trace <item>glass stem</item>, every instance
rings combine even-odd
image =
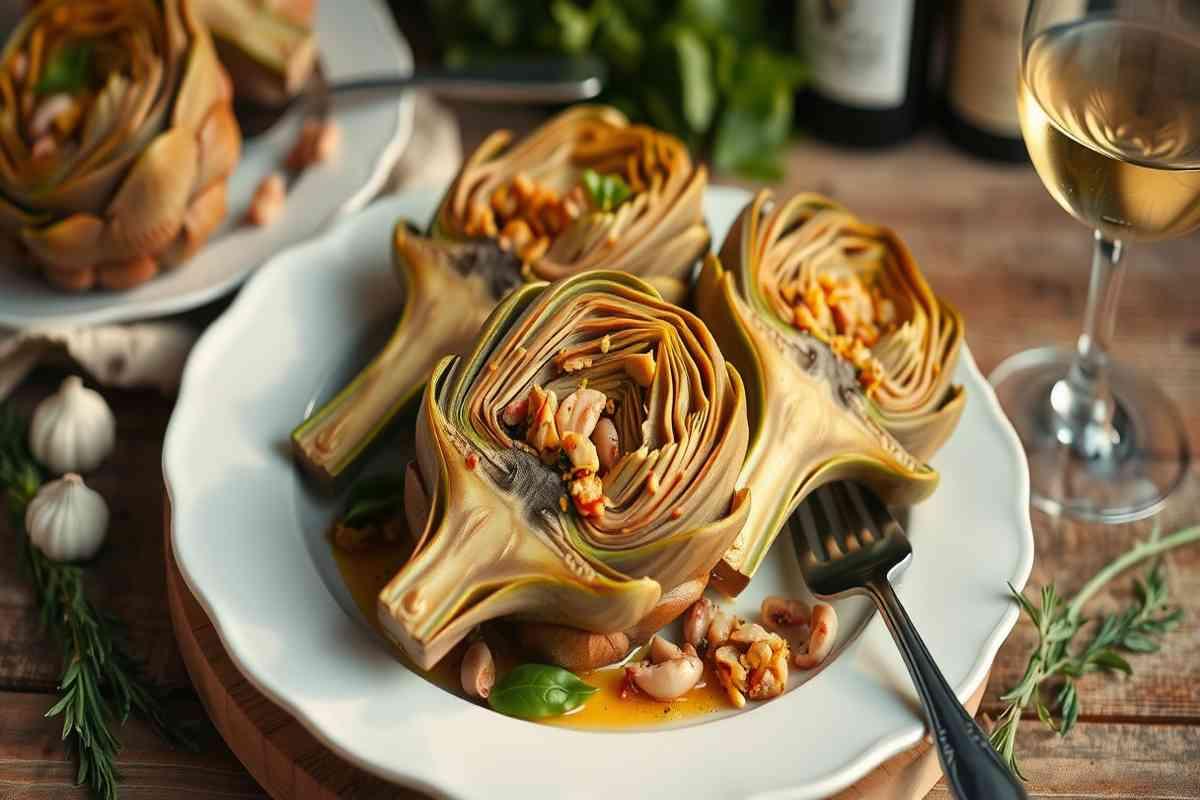
[[[1125,270],[1122,261],[1123,247],[1121,241],[1109,239],[1096,230],[1094,237],[1094,250],[1091,277],[1082,333],[1078,340],[1075,357],[1066,377],[1056,383],[1051,392],[1051,404],[1055,412],[1055,427],[1059,440],[1074,447],[1078,453],[1088,458],[1106,458],[1111,456],[1113,448],[1120,443],[1120,435],[1113,423],[1116,406],[1109,384],[1109,346],[1114,331],[1118,298]]]

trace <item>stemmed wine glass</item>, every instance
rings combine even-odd
[[[1200,0],[1031,0],[1023,31],[1018,102],[1022,132],[1034,166],[1049,192],[1067,211],[1094,230],[1095,248],[1083,331],[1074,350],[1041,348],[1014,355],[989,376],[1029,455],[1034,505],[1045,510],[1094,521],[1125,522],[1155,514],[1186,474],[1190,456],[1182,419],[1164,393],[1149,379],[1112,365],[1109,354],[1127,243],[1183,236],[1200,225]]]

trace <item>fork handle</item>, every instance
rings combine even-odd
[[[954,795],[961,800],[1014,800],[1027,798],[1027,794],[1013,774],[1003,763],[983,732],[958,700],[933,659],[895,592],[891,582],[884,579],[869,583],[867,587],[899,648],[923,704],[944,773]]]

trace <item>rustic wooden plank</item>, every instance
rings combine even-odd
[[[1030,780],[1029,787],[1031,798],[1079,799],[1138,798],[1142,800],[1181,800],[1200,797],[1200,728],[1189,726],[1136,725],[1105,723],[1082,723],[1064,740],[1047,731],[1036,719],[1023,723],[1019,741],[1022,769]],[[929,794],[927,800],[951,800],[943,782]]]
[[[162,440],[173,401],[154,391],[103,390],[114,411],[118,428],[117,446],[111,458],[87,481],[108,500],[112,516],[107,547],[89,573],[88,588],[96,602],[126,622],[130,649],[157,685],[173,688],[190,686],[177,652],[165,604],[161,530],[163,487],[160,468]],[[40,630],[28,585],[20,568],[16,536],[8,527],[6,515],[0,515],[0,689],[23,691],[48,691],[54,688],[60,672],[60,656]],[[28,414],[39,399],[54,391],[66,373],[54,368],[37,371],[17,392],[13,401],[19,409]]]
[[[1093,719],[1177,721],[1200,725],[1200,628],[1195,621],[1200,618],[1200,544],[1170,553],[1163,563],[1174,601],[1186,610],[1186,621],[1166,638],[1163,650],[1157,654],[1129,656],[1135,672],[1128,678],[1093,675],[1084,679],[1079,690],[1084,715]],[[1149,536],[1155,524],[1161,524],[1162,532],[1171,532],[1183,526],[1200,522],[1200,466],[1193,469],[1179,497],[1170,503],[1159,520],[1128,525],[1105,527],[1052,519],[1034,512],[1037,554],[1031,587],[1053,581],[1065,596],[1072,596],[1082,583],[1137,540]],[[1036,638],[1032,625],[1024,618],[998,656],[984,707],[994,714],[1000,706],[999,695],[1019,681]],[[1133,571],[1111,583],[1112,590],[1097,598],[1087,608],[1095,613],[1111,612],[1132,600],[1132,578],[1141,572]]]
[[[121,796],[127,800],[171,800],[175,798],[264,798],[264,794],[204,717],[203,710],[193,694],[183,692],[171,702],[171,710],[178,718],[193,721],[198,727],[200,749],[194,753],[172,749],[141,721],[132,720],[119,730],[123,747],[118,764],[124,778]],[[86,790],[74,787],[75,768],[63,755],[61,745],[61,719],[47,720],[43,716],[52,699],[48,694],[0,693],[0,800],[74,800],[87,797]]]

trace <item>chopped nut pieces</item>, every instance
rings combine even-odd
[[[352,527],[339,522],[334,526],[333,537],[336,546],[348,552],[363,552],[379,542],[397,542],[407,533],[408,525],[403,517],[395,517],[383,521],[370,523],[361,527]]]
[[[526,264],[542,258],[553,242],[587,207],[587,200],[582,187],[578,185],[563,197],[550,186],[537,183],[523,173],[518,173],[511,182],[498,188],[493,193],[487,206],[479,202],[469,210],[465,232],[470,236],[485,236],[498,239],[498,245],[503,249],[514,253]]]
[[[626,667],[626,679],[622,697],[635,688],[660,701],[671,701],[683,696],[698,684],[703,674],[703,662],[692,645],[686,644],[682,649],[657,635],[651,639],[649,647],[649,660],[637,662]]]
[[[777,634],[769,632],[759,625],[734,618],[723,610],[718,609],[708,631],[708,646],[718,678],[734,706],[740,708],[744,706],[747,698],[755,700],[766,700],[782,694],[787,684],[789,656],[788,642]]]
[[[263,179],[258,186],[252,198],[246,218],[249,223],[261,227],[265,227],[273,223],[282,213],[286,197],[286,186],[283,176],[278,173],[272,173]]]
[[[561,465],[570,501],[581,516],[594,518],[603,515],[605,501],[600,473],[607,472],[620,456],[619,438],[611,419],[602,416],[610,406],[608,399],[599,391],[582,387],[568,395],[560,404],[554,391],[534,385],[528,396],[509,403],[501,413],[501,421],[511,428],[519,428],[524,421],[523,441],[548,465]],[[567,511],[567,498],[560,498],[560,505]]]
[[[489,696],[495,682],[496,671],[493,656],[487,644],[482,641],[476,641],[468,647],[464,654],[460,669],[460,679],[463,689],[467,695],[474,698],[485,699]]]
[[[288,169],[294,171],[302,170],[315,164],[325,162],[333,158],[340,148],[341,136],[340,128],[331,121],[311,118],[305,120],[297,139],[285,162]]]
[[[791,324],[798,329],[809,332],[828,342],[836,354],[848,360],[858,369],[860,382],[869,393],[886,377],[882,365],[869,350],[878,342],[882,335],[896,328],[897,316],[894,303],[883,295],[878,285],[869,287],[858,277],[851,275],[832,276],[821,273],[815,284],[803,289],[799,282],[782,286],[779,294],[792,310]]]

